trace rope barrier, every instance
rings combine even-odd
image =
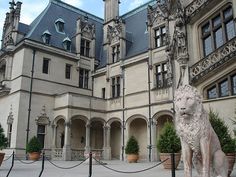
[[[50,161],[48,162],[57,168],[67,170],[72,169],[79,166],[80,165],[85,162],[88,158],[87,158],[83,161],[78,164],[75,165],[70,167],[62,167],[58,165],[57,165],[47,158],[45,159],[48,161]]]
[[[160,165],[169,159],[170,158],[165,159],[164,161],[160,162],[157,164],[153,166],[142,170],[134,171],[122,171],[111,168],[97,160],[97,159],[94,158],[95,162],[96,161],[105,168],[106,168],[115,172],[120,173],[124,173],[129,174],[134,173],[138,173],[142,172],[147,171],[156,167]]]
[[[32,164],[38,161],[38,160],[30,162],[23,161],[19,159],[19,158],[15,156],[15,159],[22,163],[23,164],[28,164],[26,165]]]
[[[13,152],[8,158],[3,160],[3,162],[7,161],[13,156]]]

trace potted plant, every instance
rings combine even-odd
[[[26,150],[29,154],[29,159],[32,160],[38,160],[40,157],[41,152],[42,148],[42,147],[37,137],[35,136],[33,137],[32,137],[26,147]]]
[[[7,138],[5,136],[4,131],[0,123],[0,150],[4,149],[7,145]],[[5,155],[5,153],[1,152],[0,153],[0,167],[2,163]]]
[[[131,136],[128,140],[125,148],[125,152],[127,155],[127,161],[130,163],[136,163],[139,158],[139,147],[138,142],[134,136]]]
[[[231,172],[232,172],[235,161],[235,139],[231,137],[229,130],[229,129],[223,120],[223,119],[220,118],[218,113],[215,112],[210,109],[209,115],[209,119],[211,124],[219,139],[222,149],[222,150],[226,155],[228,159],[229,165],[228,176],[230,176]]]
[[[175,153],[175,167],[176,169],[178,165],[180,160],[181,154],[180,152],[181,148],[181,144],[180,139],[177,135],[176,131],[173,124],[166,122],[164,125],[163,129],[161,131],[160,136],[157,141],[157,149],[158,149],[160,153],[160,157],[161,161],[165,161],[163,164],[165,169],[171,169],[171,153]],[[169,159],[166,161],[164,160]]]

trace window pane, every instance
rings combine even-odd
[[[115,96],[115,85],[112,85],[112,98],[116,97]]]
[[[85,70],[84,83],[84,88],[88,88],[88,83],[89,75],[89,71],[87,70]]]
[[[214,87],[212,88],[207,91],[208,97],[209,99],[216,98],[217,98],[217,92],[216,87]]]
[[[71,65],[67,64],[66,65],[65,78],[68,79],[70,79],[71,69]]]
[[[227,8],[224,12],[224,18],[226,19],[233,16],[232,7]]]
[[[158,28],[155,32],[155,35],[156,37],[160,35],[160,30]]]
[[[219,84],[220,94],[220,96],[228,96],[229,94],[228,81],[229,80],[226,80],[222,82]]]
[[[222,28],[219,28],[214,34],[215,38],[215,42],[216,48],[217,48],[223,45],[224,41],[223,43],[223,33]]]
[[[42,148],[44,148],[44,139],[45,135],[43,134],[38,134],[37,137],[40,143]]]
[[[167,64],[165,64],[167,63],[163,64],[163,71],[167,71]]]
[[[45,134],[45,125],[38,125],[38,134]]]
[[[161,65],[158,65],[156,68],[157,73],[161,73]]]
[[[161,28],[162,34],[165,34],[166,32],[166,28],[164,27]]]
[[[202,34],[205,35],[205,34],[210,32],[210,24],[208,23],[202,27]]]
[[[235,38],[235,25],[232,19],[231,22],[230,20],[227,24],[226,22],[226,29],[227,39],[229,40],[233,38],[234,36]]]
[[[204,42],[204,52],[205,56],[209,54],[213,51],[212,48],[211,36],[210,36],[206,38],[205,38],[203,42]]]
[[[85,70],[81,69],[79,71],[79,87],[82,88],[83,88],[83,83],[84,71]]]
[[[117,84],[117,97],[121,96],[120,95],[120,84]]]
[[[161,74],[157,74],[156,77],[157,86],[158,88],[162,87],[162,81]]]
[[[44,59],[43,62],[43,73],[48,74],[49,60],[50,59]]]
[[[235,74],[232,78],[232,88],[233,90],[232,89],[234,96],[236,93],[236,76]]]
[[[213,26],[216,27],[220,25],[221,25],[221,18],[219,14],[218,16],[213,19]]]

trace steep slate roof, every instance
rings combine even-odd
[[[33,40],[39,42],[43,43],[42,36],[44,32],[48,30],[51,34],[50,45],[59,48],[64,49],[63,44],[63,39],[67,38],[71,39],[72,43],[72,48],[71,52],[75,53],[75,42],[76,26],[76,22],[79,17],[83,18],[84,16],[88,16],[89,23],[95,24],[96,34],[96,44],[95,55],[96,59],[100,61],[99,68],[106,66],[106,54],[103,48],[103,19],[102,19],[82,10],[58,0],[51,0],[47,7],[44,10],[30,25],[27,25],[20,23],[19,27],[19,31],[24,34],[26,34],[25,38]],[[125,21],[126,27],[126,37],[127,41],[126,48],[126,59],[131,57],[142,53],[148,51],[148,34],[146,30],[147,12],[147,5],[155,5],[155,0],[151,0],[145,4],[121,16],[121,18]],[[65,33],[61,33],[56,31],[55,23],[58,19],[62,19],[65,23],[64,29]]]
[[[30,24],[30,30],[28,34],[24,37],[39,42],[43,42],[42,37],[43,33],[47,30],[50,31],[51,35],[50,45],[59,48],[64,49],[63,46],[63,40],[68,37],[68,38],[72,40],[72,52],[75,52],[75,42],[76,26],[76,22],[79,17],[83,18],[83,17],[87,15],[89,23],[91,23],[95,24],[96,28],[96,46],[100,46],[101,47],[102,46],[103,34],[103,21],[102,19],[79,9],[63,2],[54,0],[55,1],[51,1],[44,11]],[[64,20],[65,24],[64,29],[65,33],[61,33],[56,31],[55,22],[60,18]],[[97,47],[96,50],[96,56],[95,54],[96,59],[100,59],[100,54],[101,50]]]

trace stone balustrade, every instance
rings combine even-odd
[[[63,149],[61,148],[54,148],[56,149],[52,149],[52,159],[55,160],[62,160],[63,158],[62,153],[63,155]]]
[[[86,150],[82,149],[72,149],[71,154],[71,159],[74,160],[82,160],[86,157],[84,157],[84,151]]]
[[[221,65],[232,59],[233,59],[234,56],[236,56],[236,37],[235,37],[232,39],[209,55],[202,59],[198,62],[192,66],[190,68],[190,75],[192,82],[196,81],[201,77],[202,77],[207,74],[211,71],[215,69]]]
[[[186,16],[189,17],[194,16],[198,11],[204,7],[204,5],[208,4],[210,1],[213,1],[211,0],[194,0],[193,2],[189,4],[186,8]]]

